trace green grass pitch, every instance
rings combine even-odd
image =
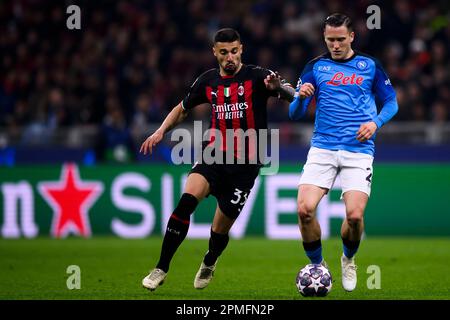
[[[205,290],[193,289],[193,280],[207,246],[207,240],[186,239],[175,256],[165,283],[155,291],[151,292],[141,287],[141,280],[157,262],[162,238],[156,237],[140,240],[127,240],[110,237],[95,237],[89,240],[74,238],[59,240],[43,238],[31,240],[0,240],[0,300],[23,299],[101,299],[198,300],[249,300],[355,299],[450,299],[450,238],[367,238],[362,241],[357,257],[358,273],[358,286],[354,292],[348,293],[341,288],[340,268],[341,242],[338,238],[323,241],[323,252],[333,277],[333,289],[326,298],[302,298],[295,286],[295,277],[300,268],[308,262],[299,241],[271,240],[260,238],[231,239],[228,248],[220,258],[214,279]],[[71,265],[78,265],[81,271],[81,289],[69,290],[65,284],[69,276],[66,268]],[[381,273],[381,289],[368,289],[367,283],[372,274],[366,271],[371,264],[379,266]]]

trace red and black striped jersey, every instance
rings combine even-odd
[[[241,129],[245,132],[255,130],[258,138],[259,129],[267,129],[267,101],[270,96],[277,97],[279,92],[268,90],[265,85],[264,80],[272,71],[258,66],[250,65],[243,65],[238,73],[232,76],[221,76],[218,68],[212,69],[207,71],[197,78],[190,88],[189,92],[182,102],[182,106],[185,110],[189,110],[201,104],[208,103],[211,105],[210,129],[215,129],[218,131],[213,130],[208,143],[203,146],[211,145],[215,140],[214,132],[220,132],[222,137],[221,150],[226,151],[227,149],[226,130],[230,129],[234,130]],[[253,150],[252,143],[248,144],[250,139],[245,139],[246,158],[252,158],[257,150]],[[239,141],[234,141],[234,157],[241,158],[240,153],[244,150],[239,150]]]

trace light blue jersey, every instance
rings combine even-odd
[[[302,117],[306,112],[308,106],[314,97],[316,101],[315,127],[310,146],[331,150],[344,150],[352,152],[358,152],[373,155],[375,134],[368,140],[360,143],[356,138],[361,124],[372,121],[377,124],[378,129],[392,118],[398,110],[395,92],[386,74],[378,61],[370,56],[356,52],[353,56],[345,60],[333,60],[329,53],[318,57],[309,62],[305,67],[298,82],[294,101],[290,104],[289,113],[290,118],[296,120]],[[315,89],[315,95],[301,100],[298,94],[302,83],[311,83]],[[378,115],[376,102],[380,105],[381,111]]]

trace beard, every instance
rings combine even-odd
[[[224,68],[223,68],[226,74],[229,75],[233,75],[235,72],[237,68],[236,64],[232,63],[227,63]]]

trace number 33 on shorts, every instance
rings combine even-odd
[[[242,208],[246,201],[249,194],[249,191],[247,192],[241,190],[237,188],[235,188],[235,190],[234,195],[236,196],[235,198],[230,200],[231,203],[235,205],[239,205]],[[240,209],[239,210],[240,212]]]

